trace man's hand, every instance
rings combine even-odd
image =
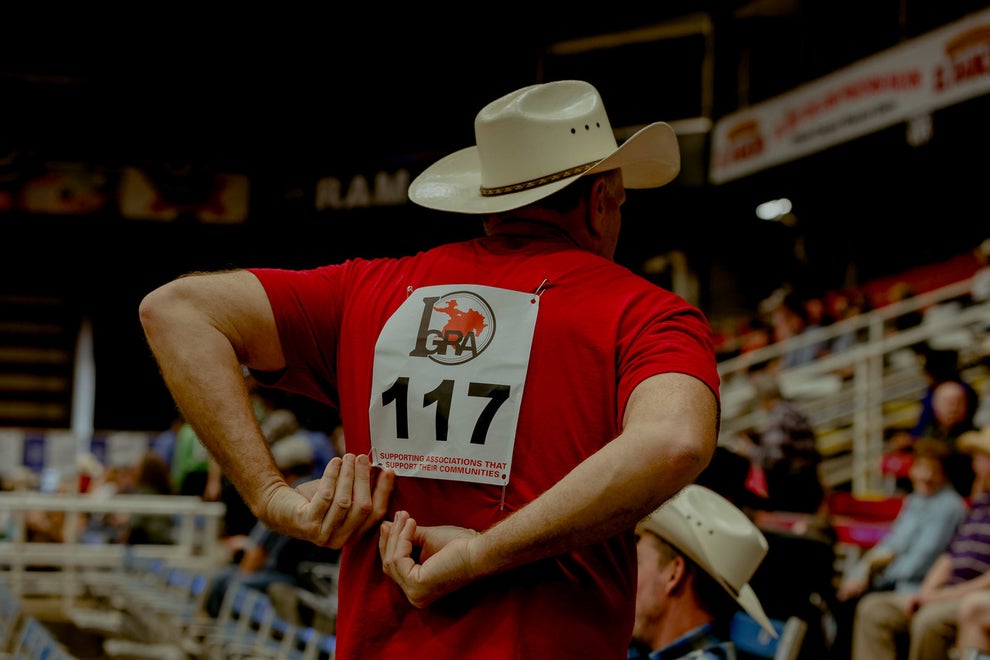
[[[915,614],[925,603],[925,599],[921,593],[922,592],[914,592],[916,593],[908,594],[904,602],[904,609],[905,613],[909,618]]]
[[[265,520],[277,531],[308,540],[319,545],[339,549],[349,541],[366,533],[384,518],[395,481],[394,470],[380,470],[373,479],[370,461],[366,455],[346,454],[342,457],[334,457],[326,466],[321,479],[307,482],[295,489],[281,488],[274,491],[268,501]]]
[[[859,596],[865,592],[869,585],[869,579],[865,577],[853,577],[843,580],[838,588],[836,596],[839,601],[846,601]]]
[[[398,584],[414,607],[423,608],[445,595],[467,585],[477,577],[471,561],[470,544],[479,534],[474,530],[453,526],[419,527],[406,511],[399,511],[392,522],[384,521],[381,526],[379,546],[384,572]],[[418,561],[413,556],[414,551],[418,552]]]

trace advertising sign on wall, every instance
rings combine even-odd
[[[934,111],[990,92],[990,8],[878,54],[787,93],[728,115],[715,124],[712,133],[709,181],[719,184],[801,157]]]

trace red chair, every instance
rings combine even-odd
[[[835,549],[839,574],[846,575],[865,551],[871,548],[883,539],[889,532],[903,504],[904,495],[864,497],[857,497],[847,492],[831,492],[828,497],[827,502],[833,528],[836,535]]]
[[[904,501],[904,495],[857,496],[849,492],[841,491],[834,491],[829,493],[827,501],[828,509],[832,515],[879,521],[893,521],[899,513]]]
[[[904,496],[900,495],[872,497],[858,497],[848,492],[831,492],[828,497],[828,507],[839,543],[854,545],[863,550],[870,548],[882,539],[890,530],[892,523],[899,513],[903,504]]]

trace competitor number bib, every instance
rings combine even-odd
[[[416,288],[388,320],[376,342],[371,399],[369,410],[373,464],[394,469],[397,475],[464,481],[505,486],[509,479],[516,430],[539,305],[539,295],[477,285],[446,285]]]

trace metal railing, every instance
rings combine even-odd
[[[851,482],[854,493],[874,493],[883,490],[883,476],[879,467],[888,428],[913,425],[917,414],[915,407],[928,384],[922,363],[911,348],[925,343],[933,349],[948,348],[958,351],[961,369],[971,366],[986,375],[985,357],[990,354],[990,302],[974,303],[969,300],[970,278],[880,308],[720,362],[719,369],[722,380],[723,416],[720,440],[724,440],[749,428],[761,428],[766,414],[754,404],[754,394],[747,375],[755,365],[768,363],[795,349],[822,342],[829,345],[849,331],[861,339],[842,352],[834,352],[811,363],[778,372],[782,391],[808,415],[819,434],[820,449],[825,457],[821,476],[828,486]],[[905,330],[893,331],[897,318],[918,312],[923,312],[923,321]],[[927,314],[937,308],[947,313]]]
[[[121,569],[128,555],[162,559],[173,565],[195,568],[213,568],[227,561],[219,539],[226,507],[222,502],[206,501],[194,496],[151,495],[133,494],[102,497],[73,494],[26,492],[0,492],[0,510],[8,519],[6,534],[0,541],[0,575],[16,595],[61,595],[64,605],[72,602],[82,592],[82,575],[84,571]],[[174,543],[133,545],[88,541],[82,532],[86,517],[106,514],[159,515],[175,519]],[[28,512],[64,513],[61,541],[43,542],[29,540]]]

